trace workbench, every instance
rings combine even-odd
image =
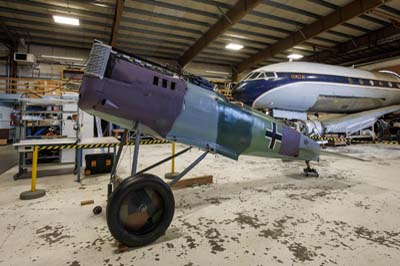
[[[76,174],[76,181],[80,182],[81,169],[82,165],[82,150],[87,149],[108,148],[109,153],[112,146],[114,155],[115,155],[115,147],[120,143],[117,139],[113,137],[102,137],[100,138],[85,138],[78,142],[76,138],[65,138],[43,139],[31,139],[21,140],[20,142],[13,144],[19,153],[19,169],[18,173],[14,177],[14,179],[17,179],[23,175],[26,171],[26,166],[23,159],[24,153],[29,152],[33,152],[32,165],[32,179],[35,178],[36,180],[37,170],[37,162],[38,154],[39,150],[74,149],[76,150],[75,155],[75,161],[74,174]]]

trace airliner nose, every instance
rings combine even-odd
[[[251,103],[254,99],[251,99],[251,95],[249,94],[253,91],[250,89],[251,85],[247,81],[243,81],[239,83],[232,89],[232,97],[237,101],[243,102],[245,104],[250,105]]]

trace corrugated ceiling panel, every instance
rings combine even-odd
[[[34,12],[38,14],[39,17],[41,13],[43,17],[47,17],[52,19],[51,16],[54,15],[65,15],[64,11],[59,12],[59,10],[55,5],[54,9],[49,9],[41,7],[37,7],[31,4],[24,4],[13,2],[9,2],[0,1],[0,6],[2,7],[11,8],[17,10],[21,12]],[[71,15],[80,19],[83,20],[91,21],[99,23],[106,24],[111,26],[112,24],[112,18],[108,18],[104,17],[99,14],[98,16],[82,14],[82,13],[78,14],[73,12],[73,10],[71,10]]]
[[[157,38],[161,41],[166,40],[171,40],[177,42],[182,43],[188,46],[193,42],[195,41],[194,37],[193,40],[184,39],[180,37],[163,33],[162,31],[152,32],[143,32],[142,33],[140,29],[135,30],[137,31],[129,30],[120,30],[119,33],[124,34],[128,36],[132,36],[131,38],[132,42],[135,38],[140,39],[141,36],[148,37],[153,37]]]
[[[99,31],[103,31],[111,32],[111,28],[110,27],[106,27],[103,25],[99,23],[94,23],[89,25],[81,21],[81,25],[77,28],[72,28],[68,26],[62,26],[54,23],[50,17],[44,16],[33,16],[14,14],[8,12],[4,12],[0,11],[0,15],[5,22],[7,23],[7,18],[10,18],[13,22],[15,19],[20,20],[25,20],[23,21],[28,22],[30,21],[34,26],[36,21],[37,22],[44,25],[50,29],[56,29],[59,31],[72,29],[77,32],[81,29],[90,29]]]
[[[279,1],[275,0],[272,2],[276,2],[280,3],[299,9],[303,10],[307,12],[311,12],[321,16],[325,16],[332,12],[332,9],[329,8],[322,5],[320,5],[311,1],[307,1],[289,0],[285,0]]]
[[[102,0],[101,3],[103,6],[96,5],[94,1],[80,1],[76,0],[60,1],[38,0],[35,0],[35,2],[52,5],[56,8],[58,7],[63,8],[69,9],[72,14],[75,10],[79,10],[92,12],[101,13],[108,16],[114,12],[115,2],[114,0]],[[22,1],[28,2],[25,0],[19,0],[17,1],[24,2]]]
[[[159,32],[165,34],[170,34],[174,36],[176,35],[181,36],[184,40],[188,37],[194,38],[197,39],[202,35],[189,32],[183,32],[179,30],[175,30],[170,28],[158,27],[151,25],[146,25],[135,23],[129,23],[125,21],[121,21],[120,25],[121,25],[120,29],[125,29],[123,30],[129,31],[142,30],[152,32]]]
[[[354,37],[358,36],[363,35],[366,33],[364,32],[352,29],[349,28],[342,25],[340,25],[330,29],[332,30],[341,33],[346,34],[351,36],[348,37]],[[345,37],[341,39],[341,43],[342,42],[350,39]],[[322,36],[321,34],[320,36]]]
[[[209,26],[208,21],[203,24],[199,24],[182,21],[180,18],[172,16],[166,16],[160,17],[159,14],[151,12],[150,13],[146,13],[139,9],[135,8],[136,9],[130,9],[133,11],[130,11],[124,10],[123,14],[123,18],[127,18],[138,19],[145,21],[149,21],[160,24],[165,25],[165,27],[167,27],[171,25],[173,26],[180,27],[188,29],[197,30],[203,32],[207,30]]]
[[[315,19],[305,15],[286,10],[266,4],[262,4],[258,6],[255,10],[261,12],[261,13],[270,14],[279,17],[298,22],[304,24],[309,24],[316,20]]]
[[[386,3],[385,4],[385,5],[393,8],[398,10],[399,12],[400,10],[400,1],[396,0],[392,1],[390,1]]]
[[[348,23],[352,23],[352,24],[360,26],[364,28],[366,28],[370,30],[376,30],[382,27],[382,25],[378,24],[368,20],[361,18],[357,17],[348,21]]]
[[[131,1],[127,1],[126,4],[129,7],[141,9],[153,12],[155,15],[160,14],[164,14],[176,17],[178,22],[180,18],[185,18],[202,22],[206,22],[212,24],[216,22],[220,14],[214,14],[215,17],[211,17],[190,12],[185,11],[187,4],[181,6],[175,4],[175,1],[171,2],[165,3],[164,2],[165,6],[158,6],[140,2]],[[175,9],[175,5],[180,7],[180,9]],[[179,24],[174,24],[177,25]]]
[[[271,19],[272,18],[265,18],[258,16],[256,16],[251,13],[247,15],[246,15],[244,19],[250,21],[271,26],[279,28],[290,31],[292,31],[296,30],[296,26],[291,24],[285,23]]]

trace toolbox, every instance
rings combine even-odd
[[[115,156],[111,153],[101,153],[99,154],[89,154],[85,156],[86,166],[85,170],[85,174],[86,176],[96,174],[106,173],[110,173],[112,168],[113,162],[113,156]]]

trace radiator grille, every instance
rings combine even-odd
[[[111,46],[99,43],[94,43],[90,52],[88,62],[86,68],[85,74],[88,75],[98,77],[98,78],[103,79],[106,68],[111,51]]]

